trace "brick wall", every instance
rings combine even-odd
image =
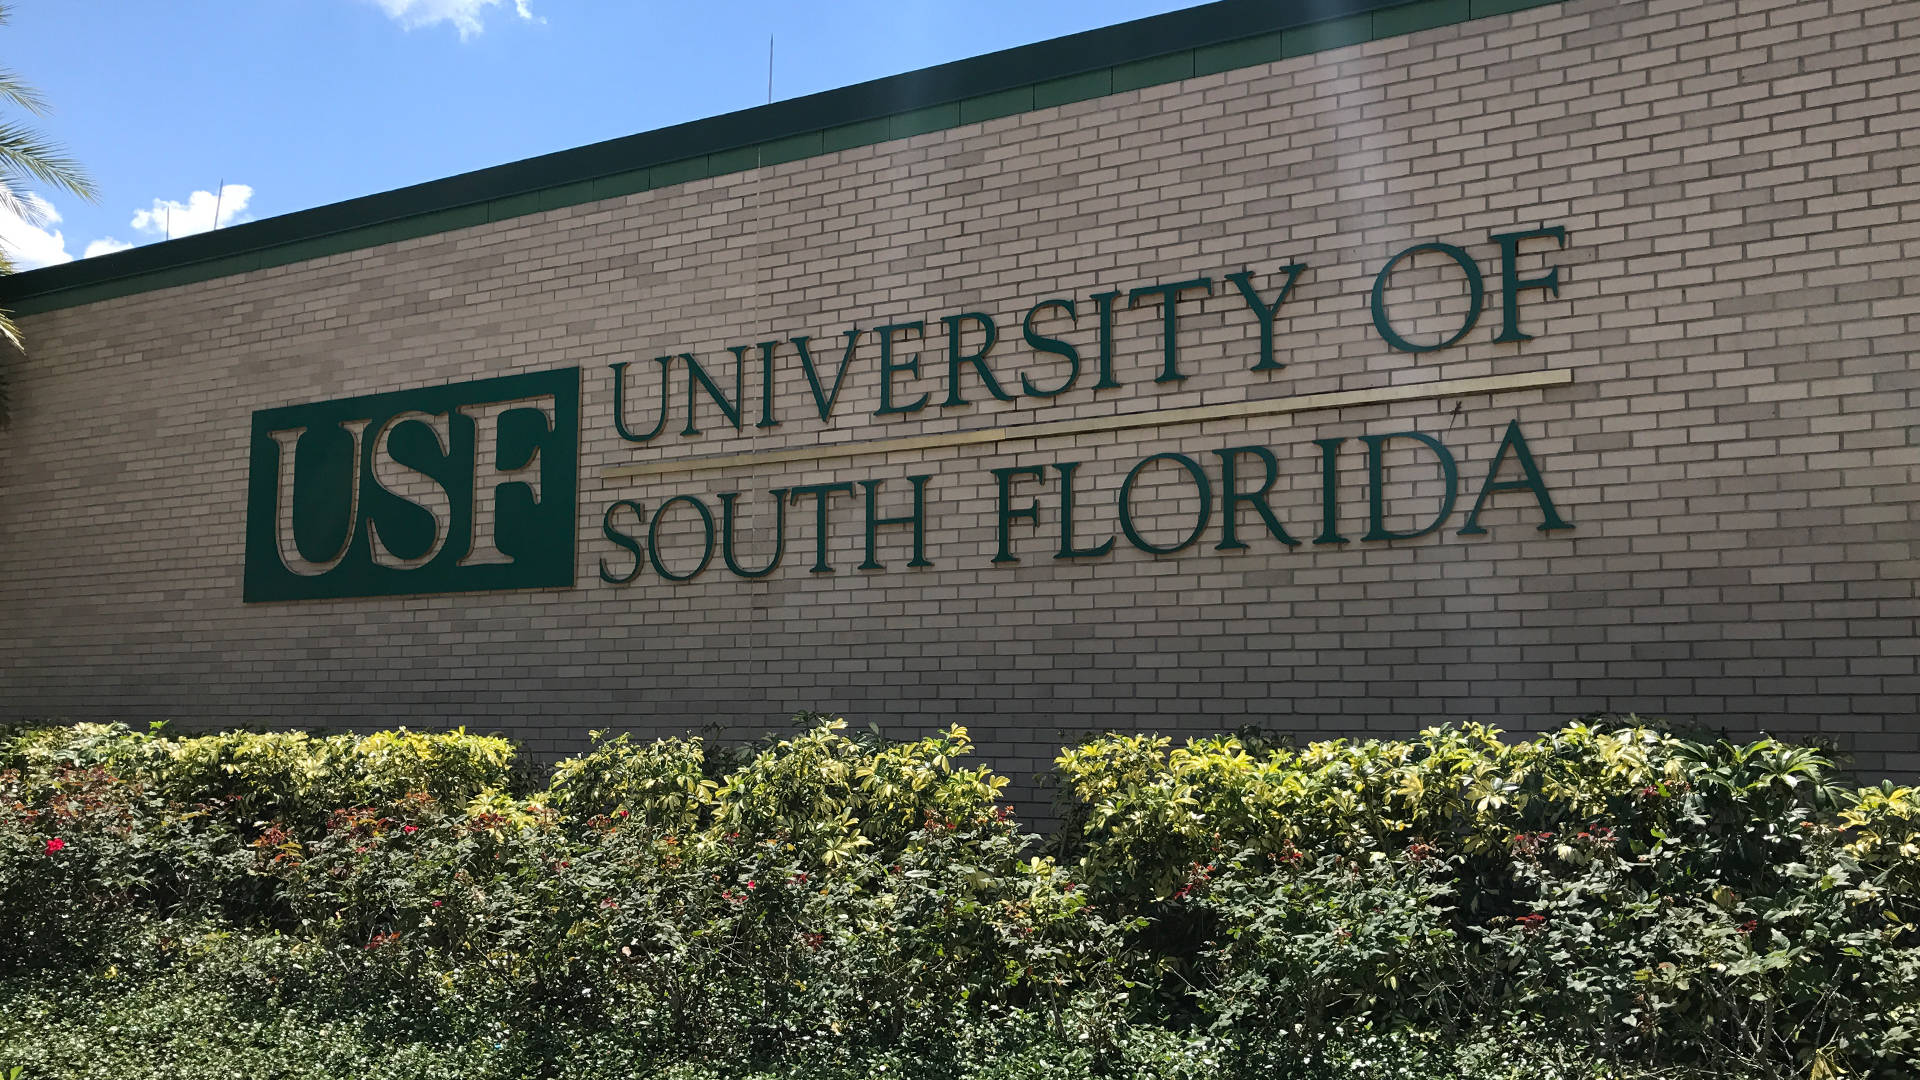
[[[1920,555],[1920,8],[1900,0],[1573,1],[386,246],[29,317],[33,353],[9,367],[15,417],[0,437],[0,661],[6,716],[225,724],[467,726],[508,731],[543,756],[578,749],[589,728],[757,734],[799,709],[835,712],[903,734],[963,722],[1002,768],[1031,775],[1072,732],[1107,728],[1192,733],[1255,725],[1308,737],[1405,733],[1438,721],[1484,720],[1521,732],[1604,711],[1833,739],[1868,773],[1920,773]],[[274,406],[572,365],[584,370],[578,575],[574,590],[260,604],[241,602],[249,414]],[[714,563],[686,584],[628,572],[635,560],[600,533],[607,505],[739,492],[739,562],[757,569],[773,552],[773,489],[878,479],[881,513],[903,513],[913,476],[927,475],[927,568],[912,568],[909,530],[885,528],[866,571],[862,498],[831,496],[826,573],[817,573],[814,500],[787,504],[783,564],[756,580]],[[1398,251],[1426,241],[1462,247],[1486,277],[1486,310],[1458,344],[1418,354],[1389,348],[1369,317],[1374,274]],[[1442,528],[1414,539],[1368,541],[1368,437],[1412,431],[1437,439],[1458,462],[1459,499]],[[1188,455],[1214,485],[1211,520],[1191,548],[1153,556],[1118,534],[1117,489],[1136,463],[1163,452]],[[612,364],[627,361],[629,427],[653,426],[661,355],[690,353],[731,393],[734,347],[773,340],[778,427],[762,428],[759,352],[749,350],[741,432],[703,394],[697,436],[687,437],[682,363],[662,436],[638,446],[614,434]],[[1022,341],[1022,314],[1054,297],[1076,300],[1077,323],[1051,308],[1037,325],[1081,350],[1084,370],[1072,391],[996,402],[967,367],[963,406],[948,407],[944,315],[984,312],[1000,326],[989,367],[1007,389],[1059,382],[1066,365]],[[1458,330],[1467,300],[1464,271],[1430,251],[1402,262],[1383,297],[1397,332],[1429,344]],[[1097,389],[1095,294],[1204,277],[1214,286],[1179,303],[1179,381],[1165,381],[1160,302],[1115,305],[1112,388]],[[1441,508],[1444,480],[1431,449],[1405,438],[1382,445],[1384,525],[1411,532]],[[1273,512],[1299,545],[1285,545],[1242,503],[1236,550],[1221,544],[1220,451],[1251,445],[1274,455]],[[1176,461],[1144,468],[1133,496],[1141,539],[1165,548],[1194,527],[1200,496]],[[1491,495],[1474,536],[1458,533],[1514,420],[1570,530],[1548,530],[1530,492]],[[1555,226],[1568,235],[1521,245],[1521,276],[1559,269],[1560,290],[1518,294],[1524,342],[1502,342],[1501,251],[1490,235]],[[878,325],[925,321],[919,375],[896,375],[896,400],[931,393],[925,411],[879,417]],[[1257,371],[1259,327],[1226,275],[1243,270],[1271,298],[1292,262],[1308,265],[1276,320],[1277,370]],[[809,460],[696,460],[985,429],[1009,438]],[[831,419],[820,421],[789,339],[808,334],[826,380],[849,328],[864,329]],[[1105,557],[1058,559],[1059,463],[1074,462],[1079,544],[1118,538]],[[663,565],[682,574],[700,558],[699,516],[683,501],[657,532]],[[1011,490],[1039,515],[1010,524],[1012,563],[998,563],[997,467],[1044,466]],[[1178,422],[1058,435],[1022,425],[1197,408]],[[1323,543],[1321,445],[1333,438],[1343,543]],[[1215,407],[1340,393],[1360,404],[1246,415]],[[1242,454],[1240,491],[1259,486],[1261,461]]]

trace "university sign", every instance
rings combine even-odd
[[[574,586],[580,429],[580,370],[566,369],[264,410],[253,414],[244,598],[253,602]],[[701,434],[701,420],[737,431],[777,428],[788,419],[775,395],[776,370],[791,364],[806,377],[805,418],[830,424],[856,358],[868,356],[880,417],[969,404],[969,393],[1004,401],[1119,389],[1114,359],[1116,312],[1157,305],[1160,349],[1156,386],[1183,381],[1181,305],[1210,295],[1236,296],[1245,308],[1250,372],[1282,370],[1278,325],[1306,266],[1295,262],[1261,281],[1249,270],[1038,300],[1006,332],[992,315],[971,310],[942,317],[844,329],[831,351],[807,336],[731,346],[732,371],[687,352],[656,357],[657,394],[636,394],[629,361],[612,364],[612,434],[627,445]],[[1089,504],[1080,462],[1023,463],[992,469],[975,484],[994,494],[993,543],[980,556],[990,566],[1018,562],[1020,541],[1042,523],[1042,499],[1053,507],[1047,554],[1056,559],[1098,559],[1121,542],[1152,556],[1176,555],[1214,533],[1213,549],[1406,541],[1446,528],[1459,504],[1467,507],[1453,535],[1479,536],[1489,499],[1507,492],[1530,498],[1539,531],[1568,529],[1518,421],[1511,421],[1483,473],[1463,477],[1455,454],[1433,435],[1411,431],[1315,439],[1309,461],[1320,498],[1314,521],[1285,523],[1270,498],[1286,464],[1264,444],[1224,445],[1198,455],[1164,452],[1142,456],[1095,516],[1100,535],[1076,535],[1076,503]],[[677,493],[654,504],[618,497],[602,507],[597,578],[621,586],[650,571],[666,582],[688,582],[718,563],[737,578],[765,578],[783,565],[792,509],[811,573],[884,570],[879,535],[883,527],[911,534],[907,567],[925,567],[934,474],[893,480],[858,478],[742,492]],[[1376,334],[1393,350],[1421,354],[1461,342],[1482,318],[1492,278],[1500,296],[1494,342],[1525,342],[1520,299],[1530,291],[1559,294],[1559,271],[1522,275],[1522,245],[1565,247],[1564,228],[1491,234],[1500,259],[1489,274],[1462,247],[1433,241],[1406,248],[1380,266],[1366,301]],[[658,458],[603,473],[610,478],[1051,437],[1565,384],[1566,373],[1542,372],[1215,406],[1112,414],[1092,418],[708,458]],[[1438,341],[1417,342],[1393,322],[1386,298],[1393,274],[1423,256],[1460,279],[1466,296],[1457,327]],[[1389,528],[1389,447],[1423,456],[1439,471],[1438,498],[1417,528]],[[1364,513],[1343,517],[1337,477],[1347,454],[1361,455],[1368,480]],[[853,514],[864,526],[860,561],[835,565],[828,543],[835,514]],[[738,520],[748,509],[772,526],[771,544],[750,561],[743,552]],[[1017,335],[1032,358],[1018,372],[994,369],[994,348]],[[945,339],[945,370],[921,367],[928,339]],[[1158,501],[1159,534],[1140,525],[1145,500]]]
[[[562,587],[573,585],[579,443],[579,370],[574,368],[263,410],[252,416],[244,598],[249,602]]]

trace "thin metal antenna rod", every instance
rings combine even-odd
[[[221,178],[216,187],[216,201],[215,212],[210,230],[217,230],[219,226],[220,211],[222,206],[222,201],[224,194],[224,178]]]
[[[767,102],[771,103],[773,99],[774,55],[774,36],[770,33],[769,40],[768,74],[767,81]]]

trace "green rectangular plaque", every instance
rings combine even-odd
[[[568,587],[574,585],[579,442],[580,371],[578,367],[261,410],[252,414],[244,598],[256,602]]]

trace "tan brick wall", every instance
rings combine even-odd
[[[0,652],[5,714],[225,724],[461,723],[515,733],[541,754],[577,749],[589,728],[763,730],[800,708],[838,712],[901,732],[966,722],[997,764],[1023,774],[1043,767],[1066,733],[1106,727],[1192,733],[1255,724],[1308,736],[1404,732],[1449,719],[1531,729],[1599,711],[1834,738],[1869,771],[1919,772],[1920,540],[1920,7],[1904,0],[1577,1],[324,259],[29,318],[33,357],[10,371],[16,419],[0,436]],[[584,371],[578,584],[574,590],[251,605],[241,603],[249,415],[261,408],[577,364]],[[1115,490],[1133,464],[1156,452],[1187,453],[1218,479],[1219,448],[1269,446],[1281,464],[1272,504],[1300,546],[1284,548],[1243,508],[1244,551],[1220,551],[1219,505],[1201,542],[1179,554],[1055,560],[1055,483],[1020,485],[1042,517],[1012,527],[1018,564],[995,566],[995,467],[1076,461],[1082,543],[1116,535]],[[827,574],[813,574],[813,503],[788,506],[785,563],[769,578],[743,581],[715,563],[692,583],[603,584],[596,567],[631,565],[599,532],[609,502],[741,491],[743,564],[757,567],[771,550],[769,489],[879,478],[885,513],[899,513],[915,475],[930,474],[928,569],[910,569],[906,530],[881,532],[882,571],[863,571],[862,502],[835,499]],[[811,334],[829,378],[846,327],[927,320],[920,379],[900,377],[901,395],[934,394],[924,413],[880,418],[877,348],[866,334],[830,424],[819,423],[790,345],[778,352],[779,429],[759,430],[759,365],[749,364],[743,433],[702,400],[702,436],[683,439],[684,385],[665,436],[638,448],[613,435],[610,363],[632,361],[632,423],[652,425],[660,354],[690,352],[730,387],[733,346]],[[1532,372],[1570,372],[1565,386],[825,460],[606,477],[629,464]],[[1487,276],[1487,310],[1457,346],[1417,355],[1388,349],[1368,318],[1372,275],[1397,251],[1427,240],[1464,246]],[[968,373],[969,407],[945,409],[941,315],[979,310],[1001,324],[991,364],[1005,384],[1056,379],[1062,367],[1020,341],[1020,315],[1044,297],[1076,297],[1086,372],[1066,395],[994,403]],[[1364,436],[1413,430],[1438,438],[1459,458],[1462,493],[1445,529],[1411,541],[1366,543]],[[1162,384],[1158,304],[1115,312],[1117,389],[1093,391],[1093,293],[1206,276],[1215,296],[1182,304],[1181,382]],[[1494,496],[1482,536],[1457,535],[1510,420],[1518,421],[1572,530],[1546,533],[1526,493]],[[1394,275],[1391,307],[1400,331],[1430,342],[1458,326],[1463,280],[1447,260],[1423,255]],[[1526,343],[1501,344],[1497,232],[1555,225],[1570,239],[1526,245],[1524,272],[1560,267],[1561,292],[1521,297]],[[1254,372],[1256,324],[1224,276],[1248,268],[1269,297],[1290,261],[1310,266],[1277,321],[1282,371]],[[1399,441],[1388,458],[1390,525],[1407,529],[1438,506],[1438,469]],[[1143,533],[1163,545],[1190,527],[1196,496],[1177,469],[1155,468],[1140,491]],[[1342,545],[1319,545],[1321,468],[1313,440],[1341,437]],[[670,569],[685,569],[699,543],[683,513],[661,531]]]

